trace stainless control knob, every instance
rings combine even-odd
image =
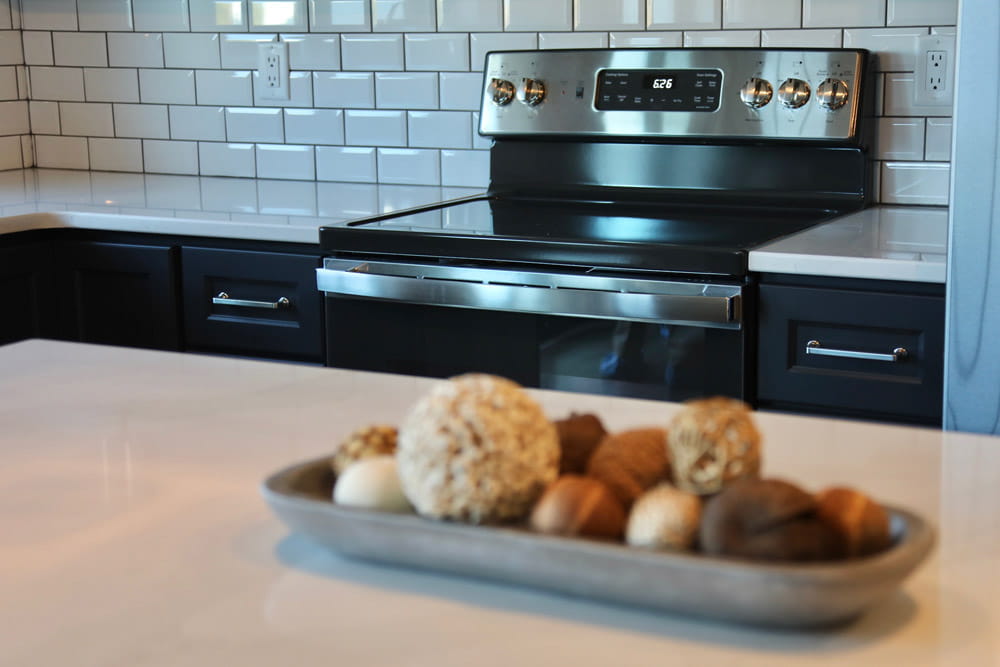
[[[493,78],[488,86],[488,90],[494,103],[500,106],[508,104],[515,98],[515,86],[509,81],[501,79]]]
[[[768,81],[757,77],[751,77],[743,86],[740,91],[740,97],[743,103],[750,108],[757,109],[766,105],[772,100],[773,90],[772,84]]]
[[[807,103],[810,97],[810,88],[807,82],[800,79],[789,78],[782,83],[778,90],[778,99],[785,107],[792,108],[797,108],[801,107]]]
[[[544,84],[541,80],[533,79],[524,79],[523,86],[523,100],[530,106],[536,106],[544,100],[545,96],[545,88]]]
[[[848,99],[848,85],[843,81],[838,79],[828,78],[819,84],[816,91],[817,97],[820,105],[826,109],[831,110],[835,110],[844,106]]]

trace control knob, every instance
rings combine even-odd
[[[515,86],[509,81],[501,79],[493,78],[488,87],[488,91],[494,103],[500,106],[503,106],[510,103],[515,98]]]
[[[541,80],[533,79],[524,79],[523,84],[523,101],[530,106],[535,106],[541,103],[545,97],[545,88],[544,84]]]
[[[757,109],[766,105],[771,101],[773,93],[773,87],[769,81],[755,77],[751,77],[743,86],[740,91],[740,97],[744,104],[750,108]]]
[[[784,106],[792,109],[799,108],[807,103],[810,96],[810,89],[808,83],[800,79],[789,78],[782,83],[778,90],[778,99]]]
[[[826,109],[831,110],[835,110],[844,106],[848,99],[848,85],[843,81],[838,79],[828,78],[819,84],[816,93],[820,105]]]

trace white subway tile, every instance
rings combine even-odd
[[[78,136],[101,136],[110,137],[114,136],[113,112],[110,104],[102,103],[87,103],[61,102],[60,107],[61,129],[63,135]]]
[[[98,206],[105,206],[144,207],[146,202],[144,188],[144,177],[140,174],[111,174],[94,171],[91,175],[92,202]],[[137,171],[133,168],[128,171]],[[116,141],[114,140],[101,140],[105,141]]]
[[[52,36],[52,41],[54,61],[57,66],[85,66],[106,67],[108,63],[108,52],[104,33],[54,32]]]
[[[197,104],[202,105],[243,106],[251,106],[253,101],[251,78],[251,71],[212,71],[200,70],[195,72]]]
[[[490,51],[513,50],[532,50],[537,49],[538,42],[536,33],[530,32],[510,32],[508,33],[475,33],[470,35],[470,69],[477,72],[482,71],[485,64],[485,54]]]
[[[375,104],[374,89],[374,77],[372,73],[336,72],[337,73],[313,72],[313,83],[315,102],[317,107],[373,108]]]
[[[373,183],[377,181],[375,149],[370,147],[350,147],[316,146],[317,179],[327,181],[340,181]],[[325,216],[330,213],[320,213]]]
[[[177,174],[198,174],[198,143],[193,141],[179,141],[143,140],[143,149],[144,171],[154,173]],[[172,197],[163,200],[164,208],[180,208],[182,203]],[[147,199],[150,193],[151,184],[158,182],[147,177]]]
[[[844,48],[866,48],[877,54],[877,63],[878,71],[913,71],[915,67],[914,55],[917,37],[928,34],[926,28],[853,28],[844,30]]]
[[[727,29],[780,28],[799,28],[801,24],[801,0],[723,0],[723,27]]]
[[[882,203],[921,205],[947,205],[949,200],[950,174],[950,165],[946,163],[918,162],[883,162],[881,173],[881,199]]]
[[[422,149],[378,148],[377,153],[377,166],[378,182],[383,183],[421,185],[437,185],[440,181],[439,155],[437,150]]]
[[[951,157],[952,131],[952,118],[927,118],[925,149],[924,159],[930,161],[949,161]]]
[[[34,66],[29,68],[29,73],[32,95],[32,99],[45,100],[81,101],[85,100],[84,90],[83,71],[78,68],[67,68]]]
[[[843,44],[843,35],[841,29],[821,29],[775,30],[768,29],[761,31],[761,46],[769,48],[841,48]]]
[[[220,35],[221,67],[227,69],[256,69],[258,65],[258,45],[276,41],[278,35],[272,34],[247,34],[232,33]]]
[[[24,60],[27,65],[54,65],[54,56],[51,37],[52,33],[44,31],[24,31],[22,34],[22,40],[24,56]]]
[[[74,31],[78,29],[77,0],[26,0],[21,7],[21,19],[23,30],[53,30]]]
[[[647,0],[646,16],[648,29],[671,30],[696,30],[717,29],[722,27],[722,17],[721,0]]]
[[[274,178],[298,180],[315,180],[315,167],[314,150],[312,146],[257,144],[257,178]]]
[[[948,36],[957,37],[957,26],[932,26],[930,29],[930,34],[935,35]]]
[[[0,100],[16,100],[20,98],[19,77],[16,66],[7,66],[5,67],[0,67]]]
[[[343,111],[339,109],[284,109],[285,141],[298,144],[319,144],[336,145],[344,143],[344,130]]]
[[[609,44],[611,48],[670,48],[681,47],[683,43],[683,36],[682,32],[649,31],[645,32],[626,32],[616,31],[610,33]]]
[[[218,69],[221,63],[220,52],[220,36],[216,34],[178,33],[168,33],[163,35],[163,42],[165,58],[165,66],[173,68]]]
[[[137,69],[112,69],[84,68],[83,73],[87,101],[124,102],[139,102]]]
[[[533,31],[544,30],[548,31],[571,30],[573,13],[571,0],[549,0],[543,3],[536,0],[504,0],[504,14],[503,21],[505,30],[528,30]]]
[[[457,31],[468,32],[480,30],[502,30],[502,0],[437,0],[437,13],[438,29],[444,31]]]
[[[489,183],[489,152],[474,150],[441,150],[441,179],[442,185],[449,186],[472,187],[487,187]]]
[[[168,115],[168,106],[159,104],[114,104],[114,114],[115,136],[120,137],[146,138],[153,139],[165,139],[170,137]]]
[[[33,101],[29,102],[29,112],[32,134],[61,134],[58,102]]]
[[[164,67],[162,33],[108,33],[108,54],[110,67]]]
[[[248,30],[248,21],[246,5],[246,0],[189,0],[191,30],[198,32],[221,32],[244,31]]]
[[[106,171],[142,172],[142,157],[141,140],[134,139],[88,138],[90,170]]]
[[[30,97],[29,92],[30,89],[28,81],[27,67],[21,65],[17,66],[14,66],[17,90],[17,99],[27,99]]]
[[[803,0],[803,27],[839,27],[880,26],[885,25],[886,10],[885,2],[868,0]]]
[[[291,71],[289,77],[289,100],[277,100],[264,98],[261,94],[265,91],[261,85],[259,73],[255,71],[253,75],[253,105],[258,106],[283,107],[301,107],[306,108],[314,106],[311,72]]]
[[[310,0],[310,23],[312,32],[365,32],[371,29],[371,10],[369,0]]]
[[[131,0],[80,0],[77,4],[77,9],[79,21],[79,30],[84,31],[102,31],[133,30]]]
[[[134,30],[141,31],[186,31],[190,29],[188,0],[132,0]]]
[[[877,147],[876,158],[882,160],[922,160],[924,153],[924,144],[925,124],[923,118],[898,118],[884,117],[878,119]]]
[[[574,26],[576,30],[636,30],[645,27],[645,8],[643,0],[574,0]]]
[[[249,0],[250,31],[309,31],[308,13],[306,0]]]
[[[409,34],[405,36],[404,46],[406,70],[455,71],[469,71],[469,36],[465,34]]]
[[[434,109],[438,107],[438,75],[430,72],[403,72],[399,73],[375,73],[376,95],[376,108],[393,109]]]
[[[24,64],[24,51],[22,45],[21,33],[18,31],[0,31],[0,65],[17,65]]]
[[[199,159],[200,171],[201,175],[215,176],[247,177],[252,178],[256,176],[255,163],[255,153],[254,144],[234,143],[199,142]]]
[[[317,182],[316,187],[317,193],[318,215],[341,220],[347,220],[373,216],[378,210],[378,186],[371,184],[355,184],[324,182]]]
[[[472,114],[471,148],[478,149],[488,149],[492,147],[493,142],[491,137],[479,135],[480,113],[474,111]]]
[[[468,112],[442,111],[413,111],[408,113],[408,130],[409,146],[414,147],[437,148],[471,148],[472,122],[472,115]]]
[[[257,189],[256,182],[245,180],[236,180],[229,178],[212,178],[203,176],[200,180],[203,209],[211,211],[224,211],[242,213],[255,213],[257,209]],[[253,156],[252,152],[248,154],[244,151],[237,151],[245,160],[249,160],[251,168],[253,167]],[[207,144],[199,144],[199,151]]]
[[[442,188],[425,185],[407,185],[387,184],[379,186],[379,211],[383,213],[389,213],[435,203],[442,201]],[[414,215],[419,221],[418,225],[422,227],[432,226],[441,227],[441,211],[428,211]],[[393,221],[387,221],[381,224],[392,227]],[[407,224],[401,220],[400,224]]]
[[[952,116],[952,107],[938,107],[918,106],[914,105],[914,73],[886,73],[885,77],[884,92],[884,108],[883,115],[888,116]]]
[[[90,169],[87,139],[83,137],[69,137],[40,135],[35,137],[35,159],[37,167],[63,169]]]
[[[406,146],[406,112],[400,111],[346,110],[345,115],[345,140],[347,144],[358,146]]]
[[[715,48],[736,47],[760,47],[760,32],[753,30],[726,30],[722,31],[689,31],[684,33],[684,47],[711,47]]]
[[[280,143],[284,142],[283,121],[282,109],[266,109],[231,107],[226,109],[227,140],[233,142],[253,142]]]
[[[0,0],[0,30],[10,30],[15,28],[11,12],[11,0]],[[17,9],[19,12],[19,2]],[[17,29],[21,28],[18,24]]]
[[[196,106],[170,106],[168,113],[172,138],[186,140],[224,141],[226,137],[224,107]]]
[[[288,43],[290,69],[319,70],[336,70],[340,68],[340,40],[337,34],[281,34],[281,40]]]
[[[400,32],[433,31],[436,27],[436,20],[434,0],[372,0],[372,19],[374,31],[391,31]]]
[[[483,80],[481,73],[457,73],[443,72],[439,74],[440,89],[440,108],[448,110],[479,110],[481,101]]]
[[[21,101],[14,101],[0,102],[0,135],[7,136],[11,135],[28,134],[31,132],[28,110],[28,102],[23,100]]]
[[[316,184],[311,176],[308,182],[300,182],[284,180],[259,180],[257,184],[259,209],[262,214],[299,216],[317,216],[317,203]],[[314,162],[310,152],[310,171],[314,172]],[[262,147],[258,146],[258,156]]]
[[[155,174],[144,176],[146,202],[150,208],[173,209],[195,209],[201,207],[201,182],[197,177]],[[148,164],[151,149],[154,153],[162,152],[164,156],[156,158],[157,164],[161,162],[167,167],[174,165],[182,166],[190,163],[188,158],[193,147],[194,165],[195,174],[197,170],[197,143],[146,141],[144,145],[144,155]],[[193,173],[186,170],[180,173]],[[147,166],[147,171],[151,171]]]
[[[341,39],[341,46],[342,66],[343,70],[360,70],[369,71],[400,70],[404,69],[404,57],[403,38],[401,34],[342,34]]]
[[[546,32],[538,34],[539,49],[575,49],[608,48],[608,32],[582,32],[568,33]]]
[[[956,25],[958,13],[958,0],[888,0],[887,7],[887,25],[892,26]]]
[[[176,104],[195,104],[194,71],[189,69],[139,69],[140,102],[147,103]]]
[[[0,137],[0,171],[5,170],[11,170],[24,168],[25,164],[22,153],[22,145],[19,137],[14,136],[10,137]],[[4,207],[2,210],[4,215],[16,215],[20,211],[16,207],[20,205],[15,205],[11,207]]]

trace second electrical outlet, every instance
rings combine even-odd
[[[287,42],[276,42],[259,43],[258,52],[258,95],[261,99],[282,100],[288,100],[290,92],[289,80],[288,47]]]

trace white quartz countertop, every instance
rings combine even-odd
[[[1000,438],[840,420],[756,413],[764,438],[764,471],[814,489],[845,482],[921,515],[937,527],[940,542],[930,557],[899,591],[853,624],[833,631],[785,633],[730,626],[482,582],[343,559],[293,533],[269,512],[257,489],[263,478],[283,466],[328,453],[333,443],[353,428],[371,422],[397,423],[431,380],[275,363],[46,341],[28,341],[0,347],[0,649],[4,667],[235,665],[414,665],[453,666],[764,665],[992,665],[1000,654]],[[564,417],[570,410],[595,411],[611,430],[667,422],[676,404],[534,391],[550,417]]]
[[[0,233],[60,227],[305,243],[317,243],[319,227],[481,193],[463,188],[116,173],[42,169],[0,172]],[[748,258],[751,271],[944,283],[948,212],[945,207],[875,207],[831,221],[751,251]]]
[[[946,278],[948,211],[946,207],[913,206],[909,207],[878,206],[847,215],[757,248],[749,254],[750,271],[792,274],[944,283]]]

